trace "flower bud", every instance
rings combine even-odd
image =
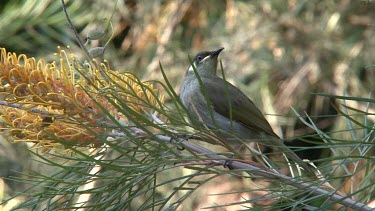
[[[98,40],[102,38],[103,38],[105,32],[103,31],[105,30],[99,29],[93,29],[95,30],[91,30],[87,33],[87,37],[86,38],[90,40]]]
[[[96,58],[104,54],[105,48],[106,47],[97,47],[93,48],[88,51],[91,57]]]

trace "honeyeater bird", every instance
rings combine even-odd
[[[300,159],[291,149],[286,146],[280,138],[276,135],[268,122],[262,113],[252,101],[239,89],[225,80],[217,76],[218,55],[225,48],[220,48],[213,51],[205,51],[198,53],[192,61],[186,72],[183,82],[180,88],[180,99],[190,114],[189,122],[198,126],[211,129],[227,143],[233,146],[239,145],[242,141],[244,143],[255,142],[270,147],[277,148],[289,158],[311,174],[314,174],[314,168]]]

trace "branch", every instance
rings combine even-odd
[[[61,0],[62,5],[63,9],[65,15],[69,26],[73,32],[78,43],[81,49],[83,49],[86,55],[88,57],[91,62],[93,59],[90,55],[87,49],[84,45],[79,36],[78,33],[75,28],[70,18],[68,12],[67,14],[66,6],[64,0]]]
[[[59,114],[54,114],[49,112],[45,110],[40,109],[32,107],[28,107],[25,105],[24,105],[17,103],[10,103],[6,101],[0,100],[0,105],[3,106],[15,108],[28,111],[29,112],[37,114],[46,115],[57,115]]]
[[[341,196],[332,192],[324,190],[318,186],[309,184],[305,182],[299,180],[279,173],[266,168],[252,162],[245,162],[241,160],[234,160],[224,156],[218,154],[200,146],[187,141],[182,139],[176,140],[170,137],[162,135],[154,135],[160,141],[176,144],[180,144],[184,147],[201,154],[215,161],[215,163],[221,163],[222,165],[226,165],[235,170],[240,170],[269,179],[277,179],[297,188],[302,188],[309,191],[316,196],[320,196],[324,195],[328,197],[332,201],[338,203],[356,210],[367,211],[374,210],[364,204],[351,199],[346,196]]]

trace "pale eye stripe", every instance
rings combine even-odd
[[[191,64],[188,70],[188,72],[194,72],[194,70]],[[210,58],[210,55],[206,56],[202,61],[199,62],[202,62]],[[195,60],[194,65],[196,67],[197,67],[196,62]]]
[[[193,66],[191,65],[190,64],[188,71],[189,72],[194,72]],[[196,62],[194,62],[194,65],[196,69]]]
[[[208,59],[208,57],[209,59],[211,55],[209,55],[205,57],[201,62],[202,62]]]

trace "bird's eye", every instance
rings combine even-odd
[[[202,56],[198,56],[197,59],[199,62],[202,61],[203,57]]]

